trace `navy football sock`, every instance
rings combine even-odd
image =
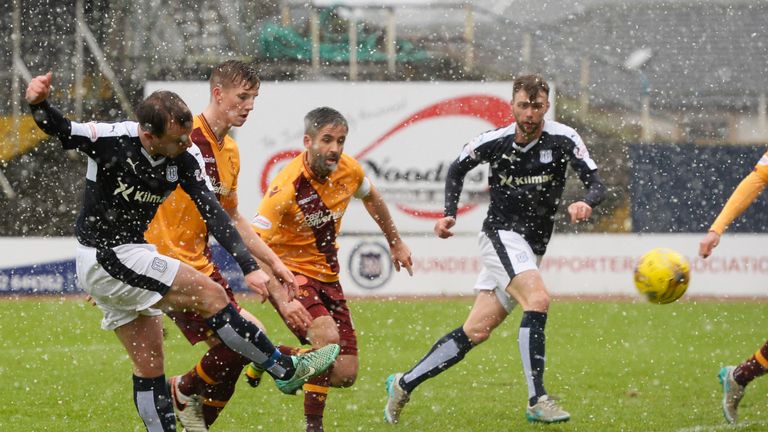
[[[141,417],[148,431],[176,431],[176,418],[173,409],[171,398],[164,375],[154,378],[143,378],[133,375],[133,384],[134,402],[140,417]]]
[[[466,354],[473,346],[471,342],[461,326],[441,338],[435,343],[427,355],[414,366],[411,370],[404,374],[399,384],[405,391],[409,393],[424,381],[438,375],[463,359]]]
[[[545,337],[544,330],[548,314],[541,312],[529,311],[525,311],[521,321],[518,340],[523,369],[528,388],[529,401],[530,405],[534,405],[538,400],[539,397],[546,394],[543,382],[543,377],[545,366]]]
[[[289,356],[282,355],[275,347],[266,335],[256,325],[242,317],[232,304],[229,304],[206,321],[208,324],[227,347],[257,364],[267,371],[274,377],[280,379],[286,379],[292,376],[295,369]]]

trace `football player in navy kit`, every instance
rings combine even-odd
[[[340,351],[337,345],[300,356],[283,356],[258,327],[242,317],[230,303],[222,287],[188,265],[159,253],[144,240],[144,232],[161,202],[179,185],[192,197],[212,234],[233,256],[243,271],[247,286],[257,294],[266,297],[269,277],[261,270],[212,192],[199,149],[193,146],[189,138],[192,127],[192,116],[186,104],[174,92],[157,91],[140,103],[136,110],[138,122],[98,123],[80,123],[68,120],[46,100],[51,92],[52,73],[33,78],[27,89],[26,97],[38,126],[45,132],[58,138],[65,149],[78,149],[88,157],[83,207],[77,220],[75,232],[79,244],[76,257],[78,281],[103,312],[102,329],[114,331],[126,350],[133,364],[133,389],[136,408],[148,431],[176,431],[176,423],[163,369],[162,322],[161,311],[192,310],[204,317],[210,327],[228,347],[264,367],[274,378],[281,391],[292,394],[308,379],[328,368]]]
[[[489,163],[490,204],[479,238],[482,268],[475,285],[476,300],[464,324],[438,340],[427,354],[410,371],[390,375],[386,384],[388,398],[384,413],[386,422],[397,423],[402,409],[417,386],[459,362],[472,348],[488,339],[492,331],[502,323],[516,304],[520,304],[523,312],[518,341],[524,373],[528,388],[527,419],[532,422],[554,423],[567,421],[571,417],[544,390],[545,337],[544,332],[550,298],[538,269],[538,264],[545,251],[553,230],[554,219],[566,180],[566,171],[569,164],[578,174],[587,191],[583,199],[568,205],[568,211],[572,224],[591,217],[593,207],[603,200],[606,191],[597,173],[597,168],[578,134],[571,127],[543,118],[549,107],[549,86],[540,76],[526,75],[514,80],[512,107],[515,123],[480,135],[465,145],[459,157],[450,166],[446,181],[444,217],[438,220],[434,229],[437,236],[444,239],[451,237],[465,175],[481,163]]]

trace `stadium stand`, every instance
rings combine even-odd
[[[482,47],[476,50],[484,55],[481,62],[497,70],[520,70],[520,56],[501,55],[505,53],[522,53],[523,33],[531,34],[531,53],[537,60],[542,73],[555,76],[562,92],[574,95],[579,93],[580,59],[590,58],[592,78],[590,90],[594,104],[638,105],[641,91],[640,80],[630,71],[622,70],[621,65],[632,52],[640,48],[651,48],[654,57],[643,69],[651,84],[653,108],[678,110],[688,108],[711,107],[730,109],[755,109],[758,95],[768,87],[768,42],[763,31],[768,12],[768,3],[755,1],[723,3],[711,2],[666,1],[654,3],[615,2],[594,6],[555,22],[528,27],[524,24],[479,28],[477,40]],[[513,5],[508,15],[513,16]]]

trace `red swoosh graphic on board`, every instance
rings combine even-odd
[[[377,147],[397,132],[406,127],[424,120],[447,116],[466,116],[478,118],[486,121],[497,128],[504,126],[512,122],[513,118],[509,102],[496,96],[482,95],[469,95],[438,102],[415,113],[392,128],[360,152],[354,157],[358,160]],[[395,204],[397,208],[405,213],[415,217],[434,219],[443,217],[443,211],[429,211],[416,209],[400,204]],[[460,207],[457,211],[457,215],[468,212],[474,208],[477,204],[471,204]]]
[[[398,131],[424,120],[450,116],[464,116],[478,118],[486,121],[497,128],[510,124],[513,120],[510,103],[496,96],[478,94],[453,98],[438,102],[413,114],[396,125],[355,155],[355,159],[359,160],[378,147]],[[268,187],[269,175],[272,167],[280,161],[293,158],[300,154],[302,150],[287,150],[275,154],[267,163],[262,172],[261,179],[261,185],[262,193],[266,193]],[[407,214],[416,217],[431,219],[442,218],[443,211],[418,210],[401,204],[395,204],[398,209]],[[468,212],[474,208],[477,204],[471,204],[460,207],[457,211],[457,215]]]

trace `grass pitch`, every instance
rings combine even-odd
[[[627,302],[554,300],[547,323],[547,360],[546,387],[572,415],[571,422],[559,425],[530,425],[523,417],[527,391],[522,375],[517,344],[520,310],[516,310],[486,343],[472,350],[460,364],[418,388],[403,413],[400,425],[383,424],[384,382],[389,373],[408,369],[425,354],[435,340],[462,323],[471,305],[470,299],[434,300],[351,300],[360,343],[360,373],[355,387],[331,391],[325,417],[327,431],[491,431],[500,430],[591,431],[722,431],[735,429],[726,426],[720,411],[721,391],[716,376],[721,365],[738,363],[753,353],[768,337],[763,328],[765,303],[685,302],[664,306]],[[114,335],[99,329],[100,312],[79,299],[28,298],[0,300],[0,431],[138,431],[143,429],[132,402],[130,363]],[[303,398],[280,394],[268,378],[256,390],[241,382],[233,399],[212,431],[303,431]],[[752,382],[741,405],[739,431],[768,431],[768,377]],[[166,368],[168,376],[185,372],[198,360],[205,348],[190,346],[171,323],[167,323]],[[264,321],[274,342],[297,343],[270,307],[246,300],[242,304]]]

